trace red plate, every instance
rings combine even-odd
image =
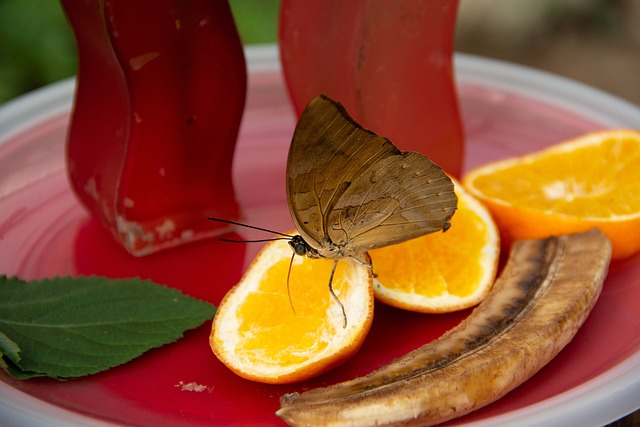
[[[209,323],[186,334],[179,342],[151,351],[127,364],[93,376],[64,382],[46,379],[17,381],[0,372],[0,419],[22,425],[102,425],[106,423],[146,426],[273,425],[283,424],[274,416],[281,394],[335,383],[367,372],[435,338],[467,316],[469,311],[443,315],[428,315],[405,312],[377,304],[372,330],[360,352],[344,365],[313,380],[286,386],[263,385],[240,379],[218,362],[208,347]],[[0,272],[28,279],[65,275],[143,276],[217,304],[229,288],[235,284],[260,247],[209,240],[140,259],[127,256],[78,204],[69,188],[64,169],[64,140],[72,93],[72,82],[66,82],[28,96],[0,108]],[[572,342],[536,376],[498,402],[449,424],[492,425],[598,425],[618,418],[640,406],[640,257],[613,263],[602,294],[592,314]],[[519,67],[461,55],[456,62],[468,143],[466,169],[488,161],[532,151],[598,128],[640,127],[640,110],[610,96],[564,79]],[[236,156],[235,181],[246,223],[284,231],[292,228],[285,197],[284,170],[294,119],[281,81],[274,50],[249,53],[252,66],[249,99]],[[244,237],[262,236],[242,230]]]

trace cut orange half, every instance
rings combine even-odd
[[[374,289],[376,298],[392,306],[419,312],[437,313],[455,311],[477,305],[489,292],[495,279],[499,258],[500,240],[497,228],[486,208],[463,189],[460,184],[454,181],[456,195],[458,196],[458,208],[452,219],[450,229],[445,232],[437,232],[399,244],[370,251],[375,275]]]
[[[319,374],[346,360],[359,349],[370,328],[373,317],[372,269],[347,258],[338,262],[332,286],[339,303],[332,297],[328,287],[333,261],[324,259],[311,259],[298,256],[294,258],[289,280],[290,298],[287,289],[287,278],[292,252],[287,240],[270,242],[258,255],[241,280],[225,297],[219,306],[213,322],[210,344],[214,353],[227,367],[244,378],[267,383],[285,383],[301,381]],[[345,308],[347,322],[345,327],[341,305]]]
[[[468,191],[487,205],[496,221],[506,244],[518,239],[540,238],[583,231],[597,227],[612,240],[612,258],[623,258],[640,251],[640,132],[632,130],[610,130],[592,133],[554,146],[542,151],[524,156],[491,163],[480,167],[467,174],[463,182]]]

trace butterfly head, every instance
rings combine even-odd
[[[302,256],[306,256],[310,258],[318,258],[318,254],[316,250],[307,243],[302,236],[298,235],[294,235],[288,242],[291,247],[296,255]]]

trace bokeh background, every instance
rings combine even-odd
[[[640,104],[640,0],[460,0],[456,42],[456,50],[523,64],[565,76],[604,90],[636,104]],[[47,84],[74,75],[76,67],[75,46],[58,0],[0,0],[0,103]],[[244,43],[271,43],[276,41],[279,0],[230,0]]]

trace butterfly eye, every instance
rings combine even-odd
[[[303,243],[299,243],[295,245],[294,246],[294,250],[297,255],[302,256],[306,255],[307,249],[306,245]]]
[[[289,242],[289,244],[295,253],[295,254],[300,256],[304,256],[307,254],[308,250],[308,245],[303,239],[301,236],[297,235],[292,238]]]

